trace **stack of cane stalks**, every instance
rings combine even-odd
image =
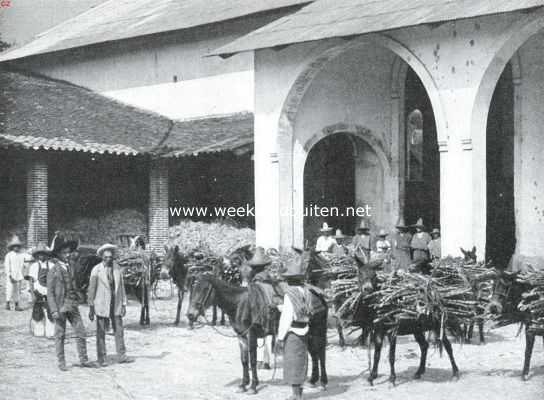
[[[523,293],[521,302],[518,306],[519,311],[530,313],[531,318],[531,322],[529,329],[535,332],[540,333],[544,332],[544,271],[536,271],[532,270],[521,274],[517,277],[517,281],[530,289]]]

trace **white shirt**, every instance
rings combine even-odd
[[[278,340],[285,340],[288,332],[292,332],[300,336],[304,336],[308,333],[309,327],[307,324],[304,328],[293,327],[291,326],[296,317],[293,305],[287,294],[284,294],[284,301],[280,318],[278,332]],[[301,287],[296,287],[296,289],[304,293],[304,289]]]
[[[4,265],[6,276],[13,279],[17,281],[22,281],[24,278],[23,274],[25,261],[26,261],[26,255],[22,252],[18,252],[10,251],[5,255]]]
[[[378,253],[384,253],[388,251],[391,247],[391,243],[387,239],[381,240],[381,239],[376,242],[376,248]]]
[[[318,252],[329,252],[331,248],[333,245],[337,245],[336,239],[334,237],[330,236],[320,236],[317,241],[316,244],[315,251]]]
[[[28,275],[33,279],[34,283],[34,289],[40,293],[41,294],[45,296],[47,295],[47,286],[42,286],[39,281],[39,272],[40,268],[48,270],[51,265],[51,264],[46,261],[44,262],[38,261],[34,263],[30,266],[30,267]]]

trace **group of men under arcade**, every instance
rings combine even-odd
[[[404,218],[400,218],[396,226],[396,231],[390,238],[387,232],[381,228],[375,240],[371,235],[367,221],[362,220],[354,238],[346,237],[338,228],[333,236],[333,228],[324,223],[320,231],[321,235],[317,239],[315,251],[324,257],[359,254],[368,261],[377,258],[384,258],[385,269],[397,271],[407,271],[410,265],[415,262],[436,260],[441,258],[441,241],[439,229],[435,228],[428,234],[421,218],[412,226],[407,226],[404,222]],[[411,229],[415,229],[415,233],[411,234]]]
[[[89,318],[92,322],[96,317],[96,333],[97,363],[89,362],[87,353],[86,332],[79,309],[81,294],[77,288],[74,260],[78,242],[55,238],[50,247],[40,243],[28,253],[23,250],[23,244],[16,235],[8,242],[4,265],[6,280],[6,310],[11,311],[13,306],[15,311],[23,311],[20,302],[20,295],[27,285],[32,301],[31,331],[34,336],[54,337],[58,366],[61,371],[67,371],[64,349],[66,334],[66,321],[70,322],[75,333],[77,350],[81,367],[107,367],[105,334],[110,321],[114,332],[118,363],[129,363],[135,361],[126,355],[124,339],[123,318],[126,313],[127,300],[123,278],[120,268],[115,261],[116,245],[106,244],[97,249],[97,255],[103,260],[92,269],[87,295],[89,307]]]

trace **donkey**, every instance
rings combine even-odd
[[[367,381],[372,385],[378,374],[378,368],[384,339],[387,335],[390,345],[389,352],[390,374],[389,381],[394,385],[396,381],[395,364],[395,359],[397,336],[413,335],[420,347],[421,353],[419,368],[413,377],[419,380],[425,371],[427,353],[429,344],[424,334],[429,331],[433,332],[446,350],[450,360],[454,379],[459,379],[459,370],[454,358],[452,346],[445,332],[440,339],[440,322],[429,318],[424,318],[398,321],[394,327],[387,326],[383,323],[374,323],[376,312],[364,298],[379,289],[377,272],[382,266],[377,263],[365,264],[359,255],[355,255],[358,265],[359,283],[363,294],[355,312],[354,323],[363,329],[371,329],[371,338],[374,348],[374,353],[372,369]]]
[[[182,306],[185,294],[188,289],[187,281],[188,271],[187,260],[184,254],[180,252],[179,246],[174,246],[170,247],[166,245],[164,247],[165,253],[165,257],[160,269],[159,275],[160,279],[167,279],[171,278],[178,289],[178,298],[176,314],[175,325],[179,325],[180,321]]]
[[[537,335],[544,337],[544,331],[537,331],[533,329],[534,321],[530,313],[519,311],[518,306],[523,298],[524,294],[530,291],[530,286],[517,281],[518,272],[512,272],[495,269],[497,275],[494,284],[492,297],[487,310],[492,315],[504,316],[507,321],[520,322],[525,328],[525,340],[526,342],[522,375],[522,380],[527,381],[530,377],[530,364],[535,341]]]
[[[243,370],[242,381],[239,387],[239,392],[246,392],[249,384],[251,394],[256,394],[259,383],[257,372],[257,339],[276,333],[279,316],[277,312],[267,315],[263,315],[263,310],[270,308],[271,304],[261,303],[265,297],[259,296],[250,296],[248,288],[231,285],[210,274],[202,274],[194,285],[189,309],[187,315],[190,321],[194,321],[206,311],[214,303],[218,304],[228,315],[231,325],[239,340],[241,359]],[[321,355],[325,355],[326,343],[327,317],[328,310],[325,301],[312,291],[312,303],[317,302],[323,306],[311,316],[309,327],[309,350],[314,364],[312,370],[316,370],[315,359],[319,360]],[[323,358],[321,383],[325,387],[328,382]],[[251,383],[250,378],[249,368],[251,368]]]

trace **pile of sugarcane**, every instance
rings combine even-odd
[[[151,279],[151,274],[155,273],[154,268],[159,266],[160,260],[153,252],[144,250],[134,250],[123,248],[118,249],[118,263],[122,270],[124,280],[126,285],[137,286],[145,279]]]
[[[468,323],[476,316],[476,301],[471,287],[460,274],[447,273],[440,276],[429,276],[418,274],[406,274],[390,276],[381,286],[379,290],[368,296],[365,300],[370,302],[376,313],[373,323],[380,323],[390,326],[397,326],[401,320],[417,320],[423,317],[437,321],[443,324],[449,321],[453,323]]]
[[[531,317],[531,323],[529,329],[539,333],[544,331],[544,271],[528,271],[517,276],[517,281],[525,286],[530,288],[530,290],[523,293],[521,302],[519,303],[518,308],[520,311],[530,313]]]

